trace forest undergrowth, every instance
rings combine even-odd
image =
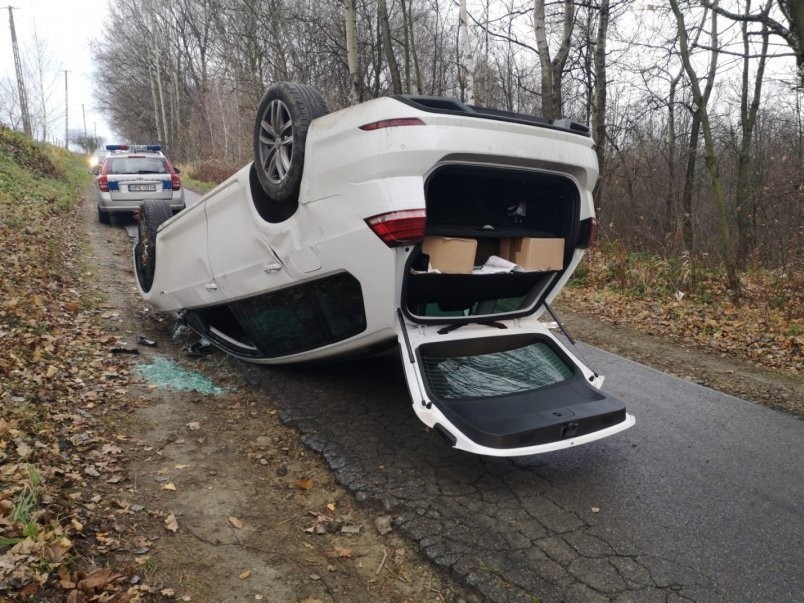
[[[742,293],[739,303],[734,303],[724,271],[704,266],[687,256],[665,259],[649,254],[629,252],[622,245],[609,243],[592,249],[586,255],[566,288],[561,293],[561,303],[575,311],[612,323],[625,325],[651,335],[659,336],[704,350],[748,360],[758,366],[800,374],[804,371],[804,271],[797,269],[752,269],[741,273]]]

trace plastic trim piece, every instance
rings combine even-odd
[[[585,125],[566,118],[555,120],[550,120],[544,117],[527,115],[501,110],[465,104],[455,99],[430,96],[400,95],[393,95],[392,98],[419,110],[434,113],[458,115],[537,126],[571,133],[587,137],[592,136],[589,127]]]

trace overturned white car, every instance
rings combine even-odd
[[[497,456],[527,455],[574,446],[612,435],[634,424],[623,403],[598,390],[603,380],[583,364],[537,320],[573,272],[596,231],[591,193],[599,171],[587,127],[567,120],[556,121],[470,106],[445,98],[397,96],[377,99],[330,114],[315,89],[285,81],[269,87],[259,107],[254,132],[255,160],[174,218],[166,202],[147,201],[140,210],[140,238],[133,255],[141,293],[158,311],[177,312],[189,326],[231,355],[257,363],[294,363],[378,352],[398,343],[416,415],[452,446],[476,453]]]

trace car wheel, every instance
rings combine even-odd
[[[293,205],[297,203],[304,164],[305,144],[310,123],[316,118],[328,113],[328,107],[319,92],[312,87],[292,82],[279,82],[269,86],[258,107],[254,130],[254,153],[256,174],[265,193],[276,203]]]
[[[109,213],[101,210],[102,209],[98,208],[98,217],[99,223],[104,224],[110,224],[111,220],[111,217]]]
[[[153,284],[156,256],[156,238],[158,227],[172,216],[170,205],[166,202],[158,200],[147,200],[140,207],[139,213],[138,240],[134,250],[134,262],[138,280],[143,291],[148,292]]]

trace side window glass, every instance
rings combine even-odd
[[[232,303],[230,308],[250,338],[266,357],[275,357],[309,350],[349,338],[365,330],[366,322],[362,292],[359,281],[347,272],[244,300]]]

